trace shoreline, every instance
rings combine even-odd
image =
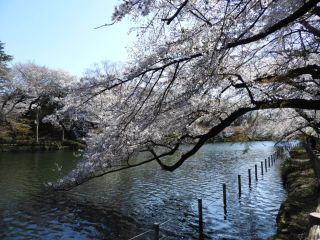
[[[48,151],[69,150],[81,150],[85,148],[86,146],[85,144],[75,141],[69,140],[67,140],[63,142],[59,142],[39,143],[40,144],[32,143],[20,144],[16,143],[12,143],[4,144],[5,143],[0,144],[0,152],[27,152]]]
[[[0,143],[0,152],[21,152],[26,151],[30,152],[35,151],[48,151],[69,150],[82,150],[86,148],[86,146],[84,143],[73,140],[66,140],[63,142],[56,142],[38,143],[40,144],[32,143],[23,143],[25,144],[17,143]],[[261,139],[246,141],[238,141],[227,139],[221,140],[223,141],[217,140],[213,141],[209,141],[208,144],[225,143],[246,143],[255,142],[274,141],[275,143],[275,140],[269,139]],[[191,144],[192,145],[194,143],[184,143],[187,145]]]
[[[277,234],[272,238],[275,240],[284,240],[305,239],[308,237],[310,225],[309,216],[310,213],[315,211],[318,205],[319,187],[318,179],[312,163],[304,147],[296,147],[290,151],[290,157],[284,160],[284,161],[281,165],[281,172],[284,184],[288,192],[286,200],[282,203],[277,216]]]

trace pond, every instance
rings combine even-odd
[[[25,153],[0,153],[0,239],[109,239],[114,240],[130,239],[139,234],[151,229],[154,222],[165,223],[160,226],[162,239],[198,239],[197,198],[203,199],[204,239],[270,239],[276,232],[276,217],[281,203],[286,196],[280,176],[280,160],[262,176],[260,170],[260,163],[274,152],[274,142],[264,142],[207,144],[192,158],[186,161],[180,168],[173,172],[163,172],[156,163],[151,163],[135,168],[113,173],[90,181],[68,192],[47,192],[44,183],[58,178],[60,174],[66,174],[76,163],[77,159],[72,152],[65,151]],[[224,213],[222,187],[223,182],[227,187],[227,213]],[[239,199],[237,180],[238,173],[242,176],[242,194]],[[153,233],[149,232],[136,239],[152,239]],[[252,170],[252,186],[248,185],[248,168]],[[254,164],[258,165],[258,182],[254,176]],[[62,165],[62,172],[57,171]]]

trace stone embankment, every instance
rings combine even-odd
[[[319,190],[319,183],[313,159],[309,157],[305,148],[300,147],[298,148],[294,148],[290,153],[290,158],[287,158],[282,164],[281,170],[282,172],[283,181],[288,192],[288,197],[282,204],[279,211],[277,219],[277,233],[274,240],[281,240],[308,239],[310,225],[310,213],[316,211],[318,206]],[[309,238],[310,239],[320,239],[320,238]]]

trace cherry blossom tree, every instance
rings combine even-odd
[[[90,179],[114,171],[137,166],[155,160],[163,170],[174,171],[199,150],[206,142],[219,134],[240,117],[254,111],[281,109],[296,109],[316,111],[320,109],[319,52],[320,25],[319,20],[320,13],[319,0],[276,1],[272,0],[188,0],[174,1],[126,0],[115,8],[111,24],[115,24],[126,17],[130,17],[140,25],[134,30],[140,38],[130,52],[131,60],[118,74],[101,75],[94,77],[83,93],[82,99],[78,98],[80,109],[90,109],[97,117],[100,131],[90,133],[87,139],[88,147],[76,168],[52,186],[58,189],[69,189]],[[138,152],[149,152],[148,158],[132,163],[130,157]],[[284,121],[279,131],[284,132],[295,120]],[[183,152],[179,147],[186,142],[193,142],[193,147]],[[303,117],[290,110],[291,117],[304,123]],[[172,163],[166,162],[166,156],[175,156],[176,160]],[[299,127],[293,124],[290,130]]]
[[[1,112],[3,116],[15,116],[28,115],[34,119],[36,132],[35,133],[37,144],[39,141],[38,135],[39,129],[39,125],[44,117],[51,114],[63,106],[62,99],[66,96],[68,89],[75,80],[75,78],[67,73],[60,70],[53,70],[46,67],[37,65],[33,63],[27,63],[23,64],[19,63],[14,65],[10,71],[8,76],[8,80],[5,85],[6,90],[1,95]]]

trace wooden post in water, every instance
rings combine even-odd
[[[264,162],[265,160],[265,172],[267,172],[267,160],[265,158]]]
[[[202,199],[198,199],[198,212],[199,228],[199,240],[203,240],[203,219],[202,204]]]
[[[227,204],[226,195],[226,184],[223,184],[223,200],[224,206],[226,209]]]
[[[226,193],[227,195],[226,190],[226,184],[223,184],[223,196],[224,210],[224,220],[228,219],[227,218],[227,198]]]
[[[159,240],[160,238],[160,224],[158,223],[154,223],[153,227],[154,225],[154,240]]]
[[[248,169],[248,177],[249,183],[249,187],[251,187],[251,169]]]
[[[258,174],[257,171],[258,173],[257,168],[257,164],[255,164],[255,180],[258,181]]]
[[[270,169],[270,157],[268,157],[268,166]]]
[[[261,162],[261,175],[263,175],[263,162]]]
[[[241,195],[241,175],[238,175],[238,185],[239,199]]]

